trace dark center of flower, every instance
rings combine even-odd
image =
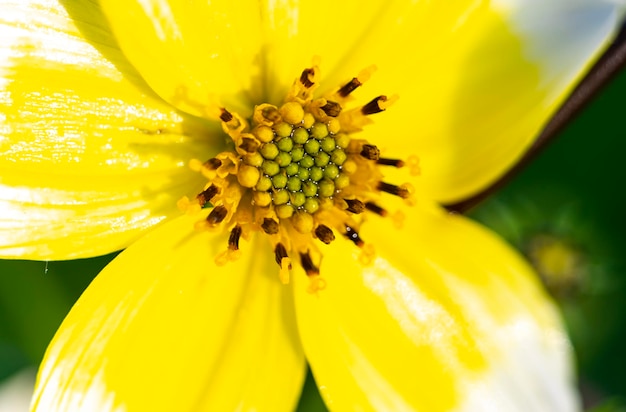
[[[376,203],[382,191],[408,200],[412,190],[409,185],[397,186],[383,181],[380,166],[402,167],[408,162],[413,173],[418,173],[417,157],[411,157],[407,160],[381,158],[378,147],[352,136],[370,121],[368,116],[386,110],[396,99],[379,96],[363,106],[348,110],[343,110],[351,95],[370,75],[374,68],[367,69],[327,97],[314,98],[319,70],[317,66],[304,70],[294,84],[281,107],[265,104],[257,105],[249,122],[223,108],[220,117],[224,131],[232,138],[234,149],[221,153],[206,162],[193,161],[191,167],[204,175],[209,181],[194,203],[185,198],[179,203],[182,209],[212,207],[207,219],[198,223],[197,227],[207,229],[222,227],[230,231],[227,250],[216,257],[217,264],[223,264],[239,256],[239,239],[257,230],[267,234],[273,246],[282,281],[288,283],[292,256],[297,256],[301,265],[312,280],[312,292],[324,287],[318,269],[321,256],[312,239],[328,245],[335,239],[335,233],[341,233],[363,249],[363,259],[371,259],[373,252],[359,236],[358,230],[363,220],[360,215],[367,211],[383,216],[388,212]]]

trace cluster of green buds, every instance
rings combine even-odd
[[[350,179],[343,166],[347,159],[346,150],[350,141],[349,135],[339,132],[338,124],[334,122],[323,123],[310,116],[305,116],[302,106],[294,102],[289,102],[282,106],[279,112],[283,120],[272,127],[261,125],[252,132],[261,144],[258,150],[243,157],[246,165],[258,168],[259,177],[255,185],[254,202],[261,207],[273,204],[278,219],[288,219],[298,212],[315,213],[320,209],[320,205],[331,202],[335,193],[350,185]]]

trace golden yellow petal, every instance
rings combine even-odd
[[[183,194],[190,194],[202,187],[186,164],[190,158],[208,156],[211,152],[211,137],[199,133],[206,127],[195,120],[183,116],[151,93],[124,59],[107,29],[103,17],[94,3],[86,2],[73,3],[67,10],[63,1],[20,1],[3,3],[0,19],[0,121],[0,255],[5,258],[66,259],[104,254],[125,247],[145,229],[178,212],[175,203]]]
[[[515,411],[546,410],[562,411],[575,410],[576,397],[570,383],[569,346],[554,309],[538,286],[534,275],[524,262],[494,235],[461,217],[445,215],[437,211],[414,210],[407,218],[400,232],[387,221],[379,219],[365,223],[361,232],[364,241],[370,240],[377,252],[375,260],[369,265],[360,262],[360,250],[345,239],[338,239],[325,250],[320,270],[326,282],[326,288],[313,295],[307,292],[308,282],[304,274],[294,274],[297,318],[304,349],[321,392],[331,410],[368,410],[467,411],[490,410]]]
[[[365,65],[359,63],[355,71],[351,62],[353,58],[358,57],[360,63],[368,56],[369,45],[363,41],[369,32],[385,30],[378,22],[380,18],[387,13],[388,8],[394,8],[393,2],[383,1],[364,2],[357,0],[336,1],[332,0],[306,1],[281,0],[277,1],[264,1],[262,9],[262,28],[265,36],[264,55],[264,69],[265,92],[268,100],[281,102],[287,89],[304,68],[310,67],[314,58],[321,58],[322,85],[323,90],[330,90],[349,80],[367,66],[379,63],[380,56],[372,56]],[[397,3],[405,4],[409,2],[402,1]],[[377,93],[370,88],[370,93]]]
[[[124,53],[151,87],[163,98],[175,106],[190,113],[213,118],[219,116],[218,106],[225,106],[244,115],[251,114],[253,107],[251,96],[258,97],[263,85],[261,78],[263,59],[261,38],[259,3],[251,0],[236,2],[221,0],[208,2],[170,1],[103,0],[101,4]]]
[[[366,135],[389,156],[398,156],[410,151],[421,157],[424,189],[440,202],[454,202],[481,190],[507,170],[524,152],[594,55],[605,45],[617,26],[617,3],[585,1],[573,6],[567,2],[519,2],[500,0],[492,3],[467,0],[452,2],[373,2],[366,6],[355,0],[341,1],[326,0],[312,1],[233,2],[137,1],[105,0],[103,6],[127,56],[152,87],[165,99],[186,112],[213,117],[219,104],[248,115],[254,104],[265,102],[280,103],[293,79],[317,56],[321,57],[323,89],[329,90],[357,75],[360,70],[375,63],[379,69],[366,87],[354,94],[364,103],[378,94],[400,94],[400,100],[384,115],[380,115]]]
[[[363,103],[380,94],[398,94],[400,99],[384,113],[373,116],[374,125],[367,127],[363,135],[381,148],[383,155],[390,157],[404,156],[409,151],[421,159],[421,186],[440,202],[454,202],[483,189],[508,169],[525,151],[595,55],[603,48],[619,26],[619,6],[616,2],[590,1],[524,1],[500,0],[489,3],[465,0],[451,2],[421,1],[415,2],[403,1],[376,3],[372,6],[352,6],[360,12],[345,10],[329,19],[344,19],[343,24],[332,24],[335,42],[318,43],[316,30],[300,30],[299,47],[306,50],[305,44],[310,44],[322,57],[324,87],[332,87],[338,82],[346,81],[370,64],[377,64],[378,70],[364,86],[353,94]],[[338,51],[319,52],[320,43]],[[351,37],[353,24],[360,36],[356,41]],[[371,19],[369,13],[361,19],[361,9],[374,13]],[[368,30],[360,30],[363,21],[369,24]],[[350,33],[344,42],[344,32]]]
[[[223,266],[216,266],[213,258],[227,246],[227,237],[208,232],[193,232],[194,222],[204,217],[184,216],[155,229],[118,256],[91,284],[64,321],[48,349],[39,374],[33,409],[38,411],[99,410],[166,411],[292,410],[298,398],[304,375],[305,365],[296,330],[292,294],[277,279],[277,267],[270,247],[262,237],[252,242],[241,241],[242,258]]]

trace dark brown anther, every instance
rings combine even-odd
[[[333,231],[328,227],[324,225],[318,225],[315,229],[315,234],[319,240],[326,244],[330,244],[335,238]]]
[[[267,107],[262,110],[262,114],[264,118],[271,122],[277,122],[281,120],[281,117],[279,111],[274,107]]]
[[[349,94],[362,85],[362,84],[356,77],[339,89],[338,94],[342,97],[346,98]]]
[[[313,76],[314,72],[314,69],[310,68],[308,68],[303,71],[300,78],[301,83],[307,88],[309,88],[315,84],[310,80],[310,76]]]
[[[231,250],[238,250],[239,248],[239,240],[242,233],[242,229],[241,226],[237,225],[231,230],[228,242],[229,248]]]
[[[300,253],[300,256],[301,264],[303,268],[308,276],[317,275],[320,273],[319,268],[314,265],[311,257],[309,253],[307,252],[305,253]]]
[[[362,213],[365,209],[365,206],[363,202],[357,199],[344,199],[348,206],[346,210],[353,213],[358,214]]]
[[[220,120],[221,120],[224,122],[228,122],[232,120],[233,119],[233,115],[228,111],[224,108],[221,108]]]
[[[256,151],[258,149],[259,145],[257,141],[255,139],[243,137],[242,140],[241,145],[240,143],[239,148],[248,153],[252,153]]]
[[[331,101],[327,101],[325,105],[321,107],[325,114],[331,117],[337,117],[341,112],[342,108],[340,104],[336,102]]]
[[[346,231],[345,236],[355,244],[356,246],[361,247],[364,245],[364,242],[360,237],[358,233],[355,229],[350,226],[346,225]]]
[[[203,207],[219,192],[219,188],[213,184],[210,186],[205,190],[197,195],[196,198],[201,206],[202,207]]]
[[[285,247],[282,243],[278,243],[275,248],[275,258],[278,265],[282,267],[281,262],[282,264],[282,259],[288,257],[288,255]],[[292,266],[290,263],[288,269],[292,270]]]
[[[226,216],[228,212],[227,210],[224,206],[220,205],[214,208],[209,214],[206,219],[210,224],[218,224],[222,222]]]
[[[380,181],[377,186],[378,190],[403,198],[407,198],[409,196],[409,192],[406,188],[399,186]]]
[[[261,226],[265,233],[270,235],[278,233],[279,229],[279,224],[274,219],[268,218],[264,218],[263,222]]]
[[[404,161],[400,159],[380,158],[377,160],[377,164],[385,166],[393,166],[399,168],[403,167],[406,163]]]
[[[367,159],[372,160],[378,160],[380,156],[380,151],[377,147],[377,146],[369,144],[364,144],[360,153],[360,155]]]
[[[204,163],[204,166],[210,169],[211,170],[215,170],[221,166],[222,165],[222,161],[219,159],[215,158],[211,158]]]
[[[383,217],[387,216],[388,212],[386,210],[372,202],[365,202],[365,207],[367,210],[377,214]]]
[[[383,95],[377,97],[362,107],[361,112],[365,115],[369,115],[381,112],[385,109],[380,108],[379,102],[383,102],[387,101],[387,97]]]

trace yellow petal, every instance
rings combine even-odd
[[[265,102],[280,103],[285,96],[291,84],[304,68],[309,67],[314,56],[320,56],[331,64],[327,70],[334,70],[343,59],[349,58],[351,48],[360,48],[359,39],[375,25],[379,13],[387,6],[387,2],[375,2],[373,7],[354,0],[339,2],[330,0],[310,1],[281,0],[277,1],[258,1],[246,0],[235,2],[225,0],[208,2],[168,1],[143,1],[103,0],[102,5],[122,48],[129,59],[152,87],[165,99],[177,107],[194,114],[211,117],[215,114],[215,105],[222,105],[246,115],[251,113],[253,105]],[[352,18],[358,9],[358,18]]]
[[[91,2],[74,3],[67,11],[61,4],[65,1],[3,1],[0,20],[0,122],[0,255],[6,258],[65,259],[99,255],[123,248],[145,229],[178,212],[175,203],[183,194],[191,194],[202,186],[186,165],[190,158],[210,156],[210,137],[198,135],[202,125],[188,117],[184,117],[151,93],[124,59],[107,29],[99,9]]]
[[[207,232],[193,232],[194,221],[203,218],[184,216],[156,229],[127,249],[102,271],[81,297],[61,326],[47,351],[38,379],[34,402],[35,410],[45,411],[92,410],[165,411],[291,410],[297,401],[304,375],[305,365],[295,327],[292,294],[279,281],[271,247],[264,242],[241,242],[242,258],[225,266],[216,266],[213,258],[227,246],[227,237]]]
[[[193,114],[212,117],[217,106],[225,106],[242,114],[250,114],[253,106],[249,97],[262,90],[261,67],[263,58],[260,37],[259,2],[251,0],[240,1],[235,4],[228,0],[206,2],[170,1],[105,0],[100,2],[122,49],[130,61],[159,95],[177,107]]]
[[[307,293],[307,280],[304,275],[294,273],[297,321],[306,355],[324,399],[332,410],[505,411],[567,411],[576,409],[576,399],[570,384],[569,346],[554,309],[539,288],[532,272],[517,255],[492,234],[461,217],[421,210],[411,213],[400,232],[387,222],[379,219],[365,224],[361,233],[364,241],[371,240],[378,254],[372,264],[363,266],[359,259],[360,250],[344,239],[337,239],[325,252],[320,268],[327,287],[314,295]]]
[[[248,115],[253,105],[265,101],[280,102],[293,78],[309,65],[313,56],[321,56],[325,90],[347,81],[372,63],[379,69],[365,89],[354,94],[364,103],[378,94],[400,94],[400,100],[384,115],[378,115],[375,126],[368,128],[367,138],[380,146],[388,156],[403,156],[408,150],[421,158],[423,188],[439,201],[452,203],[487,187],[520,157],[597,52],[607,43],[617,26],[618,2],[581,1],[573,5],[565,0],[553,2],[500,0],[492,3],[469,0],[450,2],[370,2],[321,0],[315,1],[230,2],[138,1],[105,0],[103,6],[127,56],[160,95],[181,109],[203,116],[214,114],[216,105],[224,105]]]
[[[395,157],[411,152],[420,157],[422,169],[421,183],[434,198],[442,202],[458,201],[486,187],[508,169],[525,151],[595,55],[603,48],[619,26],[617,2],[587,1],[499,1],[491,3],[467,0],[451,2],[394,2],[380,12],[372,29],[361,38],[358,45],[351,45],[350,57],[338,62],[339,70],[330,69],[331,85],[338,74],[348,77],[367,65],[375,63],[379,69],[358,95],[365,102],[379,94],[399,94],[400,100],[383,114],[373,116],[375,123],[367,128],[364,136],[381,147],[384,155]]]

